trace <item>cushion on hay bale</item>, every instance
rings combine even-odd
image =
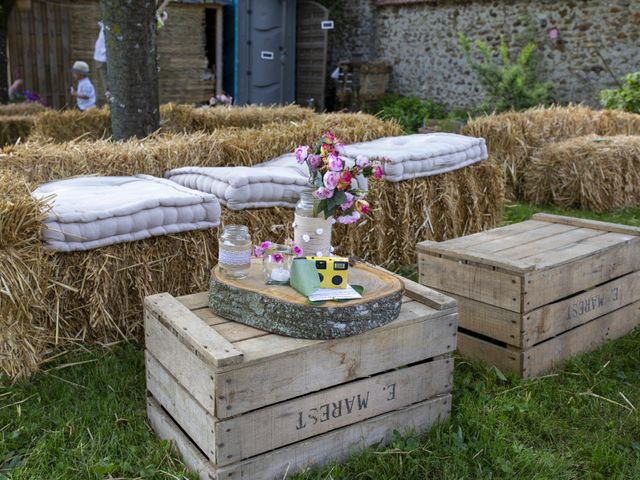
[[[89,250],[113,244],[186,231],[206,229],[218,226],[221,212],[219,202],[214,196],[188,189],[167,180],[145,175],[140,175],[133,177],[80,177],[47,183],[39,187],[33,192],[33,196],[40,199],[50,199],[51,205],[43,231],[43,240],[52,250],[63,251]]]
[[[277,166],[263,166],[261,167],[185,167],[172,170],[166,173],[165,177],[185,187],[212,194],[216,196],[222,205],[234,210],[240,210],[250,208],[286,207],[294,208],[302,191],[308,189],[308,176],[304,174],[300,168],[292,168]]]
[[[431,134],[418,134],[403,136],[382,138],[374,141],[353,144],[345,146],[346,154],[350,157],[355,158],[360,155],[373,159],[385,159],[385,178],[390,181],[399,181],[434,175],[460,169],[488,158],[486,144],[484,139],[448,133],[435,133]]]

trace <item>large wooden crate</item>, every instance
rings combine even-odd
[[[177,298],[165,293],[145,298],[146,365],[149,421],[158,435],[174,442],[188,466],[199,472],[201,478],[228,479],[265,479],[280,478],[311,465],[320,465],[329,460],[345,458],[348,454],[379,442],[387,442],[395,431],[426,430],[437,421],[446,419],[450,413],[453,364],[452,353],[456,347],[457,327],[457,308],[454,300],[408,280],[400,316],[396,321],[361,335],[328,341],[288,338],[220,318],[207,309],[207,293]]]
[[[459,301],[459,350],[464,355],[482,360],[523,377],[537,376],[562,360],[593,349],[607,340],[622,336],[640,324],[640,229],[620,225],[538,213],[532,220],[440,243],[424,242],[418,245],[420,283],[447,293]]]

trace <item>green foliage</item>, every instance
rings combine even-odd
[[[528,41],[513,61],[509,54],[509,47],[503,35],[497,52],[482,40],[472,41],[460,32],[459,37],[460,45],[472,70],[476,73],[477,77],[485,92],[483,107],[484,111],[504,111],[512,109],[521,110],[540,105],[546,105],[551,103],[553,85],[549,82],[540,82],[538,69],[540,57],[537,46],[534,41]]]
[[[604,90],[600,92],[600,101],[603,107],[610,109],[618,109],[640,114],[640,72],[628,73],[623,79],[623,84],[619,89],[613,90]]]
[[[395,94],[390,94],[382,98],[376,105],[376,113],[382,118],[386,120],[397,120],[406,133],[415,133],[424,123],[428,119],[441,119],[446,117],[446,111],[443,105],[437,103],[432,100],[422,100],[414,96],[403,96]]]

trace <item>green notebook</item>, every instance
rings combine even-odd
[[[306,297],[320,288],[320,280],[315,261],[302,258],[295,258],[292,263],[290,275],[290,286]]]

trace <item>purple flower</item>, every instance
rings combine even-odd
[[[323,199],[327,199],[333,196],[334,191],[325,187],[321,187],[317,189],[317,190],[313,192],[313,196],[318,199],[322,200]]]
[[[335,145],[335,149],[338,154],[342,155],[346,155],[346,151],[343,143],[336,143]]]
[[[358,155],[356,158],[356,165],[361,168],[363,168],[369,165],[369,160],[366,156],[362,155]]]
[[[316,154],[312,154],[307,157],[307,161],[311,169],[316,169],[320,166],[322,162],[322,158],[321,156]]]
[[[256,246],[254,248],[254,255],[257,257],[261,257],[263,255],[263,251],[260,247]]]
[[[337,174],[332,171],[326,172],[323,178],[323,182],[325,187],[331,190],[334,190],[338,184],[340,178]]]
[[[342,171],[344,164],[343,160],[341,158],[334,154],[330,154],[329,157],[328,162],[329,170],[337,172]]]
[[[273,260],[277,263],[278,263],[282,262],[283,258],[283,255],[279,253],[276,253],[272,255]]]
[[[340,216],[337,219],[338,223],[345,224],[351,224],[357,222],[361,217],[359,213],[358,212],[354,212],[350,215],[346,215]]]
[[[303,253],[303,249],[300,247],[296,245],[293,246],[293,251],[294,255],[299,256],[301,256]]]
[[[298,163],[301,164],[305,161],[308,156],[309,147],[307,146],[299,146],[299,147],[295,149],[295,153],[296,157]]]
[[[264,241],[266,242],[262,242],[260,246],[260,249],[264,251],[269,249],[271,245],[271,242],[269,241]]]
[[[354,201],[354,195],[351,194],[347,192],[345,192],[346,197],[347,199],[340,207],[342,211],[346,211],[348,209],[353,205]]]

